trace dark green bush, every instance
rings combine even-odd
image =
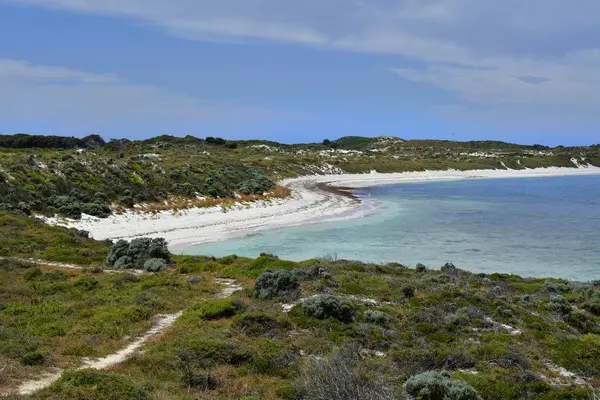
[[[378,325],[385,326],[389,325],[391,318],[388,314],[378,310],[368,310],[364,312],[364,317],[366,322]]]
[[[127,253],[129,246],[129,242],[123,240],[119,240],[111,247],[107,256],[106,263],[109,265],[114,265],[118,259],[122,257],[127,255]]]
[[[273,272],[267,271],[258,277],[255,283],[254,290],[254,297],[260,300],[268,300],[278,297],[296,295],[300,287],[298,278],[290,272],[286,270],[279,270]]]
[[[122,269],[136,268],[140,269],[144,269],[151,272],[159,272],[165,269],[167,264],[170,260],[170,254],[167,243],[163,238],[135,238],[130,243],[124,240],[120,240],[113,244],[107,256],[106,260],[107,264]]]
[[[417,263],[415,270],[420,273],[427,271],[427,267],[423,264],[419,263],[418,265]]]
[[[456,380],[452,380],[447,372],[430,371],[412,377],[408,379],[404,386],[406,393],[414,399],[421,400],[481,400],[481,398],[476,390],[464,381]]]
[[[410,285],[405,285],[407,286],[402,287],[402,292],[404,297],[408,299],[414,298],[416,290],[414,286]]]
[[[21,363],[25,365],[31,366],[40,365],[44,365],[48,363],[48,355],[40,351],[32,351],[25,354],[21,357]]]
[[[277,330],[280,325],[276,319],[264,313],[258,312],[253,312],[251,313],[241,314],[236,316],[233,321],[233,325],[240,331],[250,336],[260,336]]]
[[[330,295],[319,295],[310,298],[303,302],[302,309],[305,314],[319,319],[332,318],[336,319],[342,322],[348,323],[353,320],[354,311],[350,303],[343,299]]]

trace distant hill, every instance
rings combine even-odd
[[[371,138],[352,136],[310,144],[282,144],[271,141],[253,140],[231,141],[216,137],[198,138],[192,136],[178,137],[165,135],[145,140],[113,139],[107,142],[96,134],[82,138],[17,134],[0,136],[0,209],[24,213],[60,214],[76,217],[83,213],[104,217],[116,209],[124,209],[143,204],[153,209],[174,208],[216,204],[208,200],[253,196],[273,195],[277,179],[313,174],[420,171],[427,170],[519,169],[554,166],[571,167],[588,164],[600,167],[600,146],[551,148],[540,145],[523,145],[492,141],[463,142],[427,140],[408,140],[387,136]],[[279,190],[278,197],[285,194]]]

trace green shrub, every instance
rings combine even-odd
[[[144,270],[150,272],[160,272],[166,269],[167,265],[165,260],[160,258],[153,258],[146,260],[144,264]]]
[[[192,322],[200,320],[210,320],[234,316],[237,313],[243,309],[243,305],[239,299],[231,298],[227,298],[225,299],[219,299],[211,300],[199,303],[193,306],[191,310],[187,312],[182,316],[181,320],[185,322]]]
[[[586,302],[583,306],[583,308],[589,312],[597,316],[600,316],[600,297],[596,297],[591,300],[592,301]]]
[[[21,363],[28,366],[43,365],[47,364],[49,360],[47,354],[40,351],[32,351],[28,352],[21,357]]]
[[[404,297],[408,299],[414,298],[416,290],[414,286],[410,285],[405,285],[407,286],[402,287],[401,291],[402,291]]]
[[[40,335],[40,336],[51,337],[63,336],[67,333],[65,329],[60,323],[56,322],[52,323],[43,324],[36,329],[36,333]]]
[[[88,291],[93,290],[99,287],[100,285],[99,281],[96,279],[92,277],[84,277],[79,279],[75,282],[75,286],[84,290]]]
[[[33,268],[28,268],[24,273],[23,278],[27,281],[31,281],[43,275],[42,270],[38,267],[31,267]]]
[[[425,272],[427,271],[427,267],[423,264],[420,263],[416,265],[415,271],[419,273]]]
[[[452,380],[447,372],[430,371],[412,377],[408,379],[404,386],[405,392],[414,399],[423,400],[481,400],[481,398],[476,390],[465,382],[460,380]]]
[[[254,297],[260,300],[267,300],[279,297],[296,294],[300,286],[298,278],[290,272],[286,270],[280,270],[272,272],[268,270],[258,277],[255,283],[254,290]]]
[[[364,312],[364,317],[366,322],[382,326],[386,326],[390,324],[391,318],[388,314],[378,310],[368,310]]]
[[[261,312],[250,312],[252,313],[241,314],[236,316],[233,321],[233,325],[240,331],[250,336],[260,336],[275,331],[281,324],[273,317]]]
[[[319,295],[310,298],[303,302],[302,309],[305,314],[319,319],[332,318],[336,319],[342,322],[348,323],[353,320],[353,309],[349,302],[340,298],[330,295]]]
[[[116,373],[94,370],[79,370],[77,371],[67,371],[63,373],[60,379],[48,388],[43,390],[36,394],[36,398],[43,399],[84,399],[107,400],[119,400],[123,399],[142,400],[151,398],[144,390],[138,387],[134,381],[122,375]]]
[[[554,281],[548,281],[544,282],[544,289],[549,292],[552,293],[567,293],[571,291],[571,287],[566,283]]]

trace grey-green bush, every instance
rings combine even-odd
[[[319,296],[312,297],[306,300],[302,305],[302,309],[305,314],[320,319],[333,318],[343,322],[348,323],[352,321],[354,312],[350,303],[343,299],[330,295],[317,295]]]
[[[260,300],[267,300],[288,295],[293,294],[299,290],[299,281],[297,277],[287,270],[279,270],[275,271],[267,271],[258,277],[255,283],[254,290],[254,297]]]
[[[358,349],[346,348],[338,353],[323,359],[315,360],[309,359],[298,375],[296,384],[301,400],[397,400],[391,385],[382,378],[382,374],[372,370],[372,366],[362,364]]]
[[[366,322],[382,326],[386,326],[390,323],[391,317],[387,314],[381,311],[377,310],[368,310],[364,312],[364,317]]]
[[[135,238],[130,243],[124,240],[120,240],[114,244],[109,251],[106,260],[107,264],[115,267],[124,269],[133,268],[147,269],[145,265],[148,260],[155,259],[163,260],[163,262],[154,261],[148,265],[152,267],[152,272],[157,272],[165,268],[170,259],[170,255],[166,241],[162,238]]]
[[[118,259],[122,257],[127,255],[127,252],[129,247],[129,243],[124,240],[120,240],[113,244],[108,253],[106,261],[108,265],[115,265]]]
[[[144,266],[144,270],[150,272],[160,272],[166,269],[167,265],[165,260],[160,258],[152,258],[145,261]]]
[[[115,269],[116,268],[123,269],[129,269],[133,267],[133,261],[131,257],[127,256],[122,256],[124,257],[120,257],[114,264]]]
[[[429,371],[409,378],[405,384],[404,389],[407,395],[414,399],[423,400],[480,400],[482,399],[474,388],[465,382],[460,380],[452,380],[448,372]]]

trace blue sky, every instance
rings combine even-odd
[[[600,143],[600,3],[595,0],[502,0],[299,0],[0,0],[0,133],[23,132],[82,136],[94,132],[106,137],[145,138],[162,134],[272,139],[287,142],[305,142],[352,135],[469,140],[484,139],[556,145]]]

